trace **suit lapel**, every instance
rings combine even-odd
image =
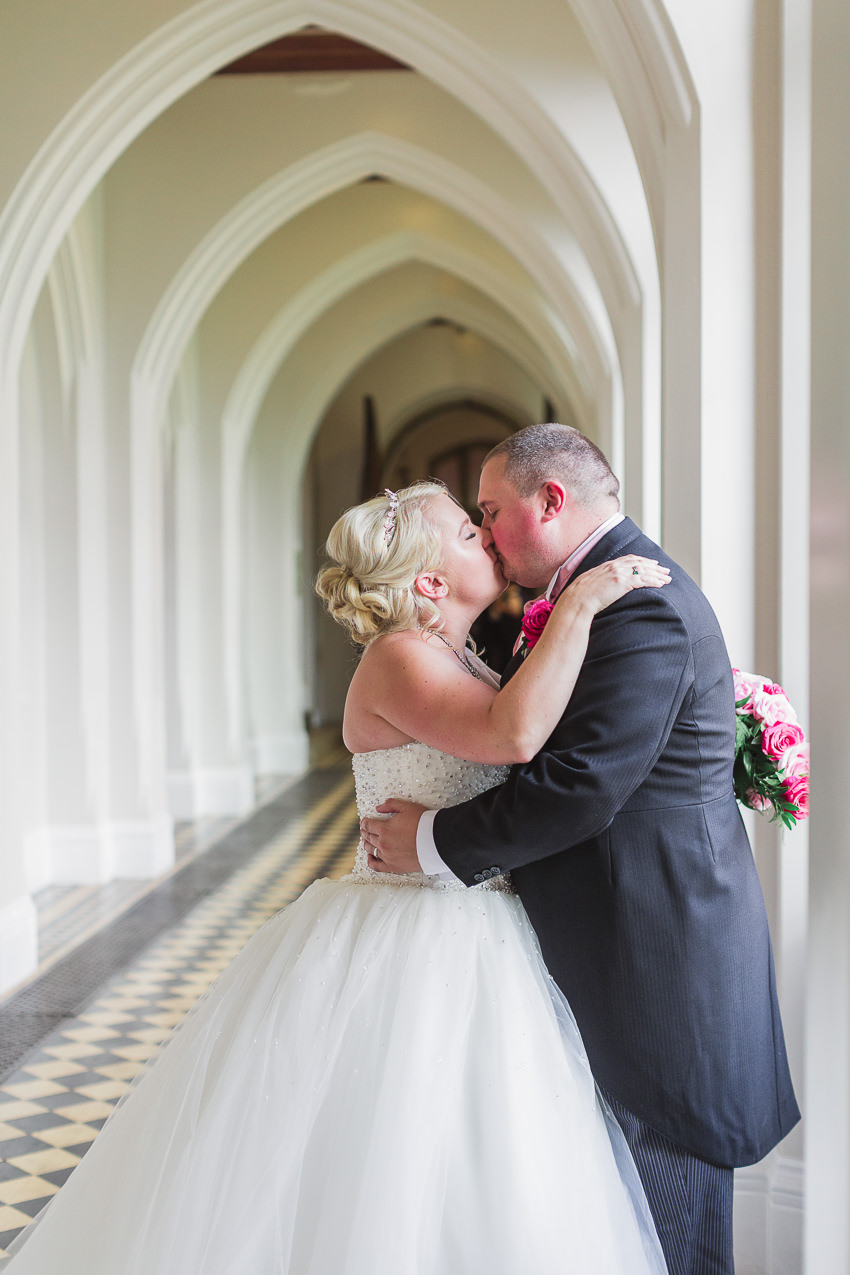
[[[593,567],[629,552],[628,546],[643,534],[630,518],[625,517],[623,521],[606,534],[590,551],[569,578],[574,579]]]

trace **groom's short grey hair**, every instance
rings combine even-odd
[[[577,502],[589,506],[613,500],[619,509],[619,482],[601,449],[577,429],[558,423],[547,423],[524,428],[501,442],[488,453],[484,464],[499,456],[505,457],[505,476],[522,497],[532,496],[548,479],[559,478]]]

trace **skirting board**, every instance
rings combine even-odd
[[[28,887],[33,891],[50,884],[101,884],[117,878],[149,879],[161,875],[174,861],[173,823],[170,814],[163,814],[147,820],[107,822],[99,825],[64,826],[50,825],[30,831],[25,837],[24,850]]]
[[[775,1154],[760,1164],[735,1171],[735,1253],[736,1275],[803,1275],[804,1167],[802,1161]]]
[[[27,977],[37,967],[38,953],[38,925],[36,908],[31,898],[25,895],[0,907],[0,994],[4,993]]]
[[[175,819],[194,819],[207,816],[237,816],[246,814],[253,810],[255,803],[254,774],[248,765],[238,767],[200,768],[190,771],[172,771],[168,773],[167,786],[170,811]]]
[[[173,822],[170,813],[164,813],[149,820],[139,821],[117,821],[105,824],[105,837],[110,848],[115,878],[133,878],[150,879],[158,876],[169,868],[175,861]]]
[[[259,775],[288,774],[297,774],[305,771],[309,763],[309,738],[306,731],[295,731],[284,734],[271,736],[258,736],[252,742],[255,773]]]

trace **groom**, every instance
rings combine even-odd
[[[556,598],[572,576],[627,552],[657,559],[673,573],[665,589],[635,589],[595,618],[581,675],[561,721],[533,762],[513,767],[507,783],[456,807],[434,812],[395,799],[378,808],[394,819],[363,821],[364,838],[373,849],[369,865],[380,871],[452,872],[469,887],[508,869],[536,930],[548,968],[572,1005],[597,1082],[617,1115],[635,1159],[672,1275],[728,1275],[732,1270],[732,1168],[761,1160],[799,1119],[785,1054],[763,898],[732,787],[735,723],[732,673],[717,619],[696,584],[619,510],[618,483],[601,451],[578,431],[555,424],[524,429],[497,446],[484,461],[478,500],[506,577]]]

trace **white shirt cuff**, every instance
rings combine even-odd
[[[422,872],[428,875],[437,876],[443,881],[455,881],[464,884],[447,866],[441,858],[436,848],[433,832],[433,825],[437,811],[424,811],[417,825],[416,844],[416,850]]]

